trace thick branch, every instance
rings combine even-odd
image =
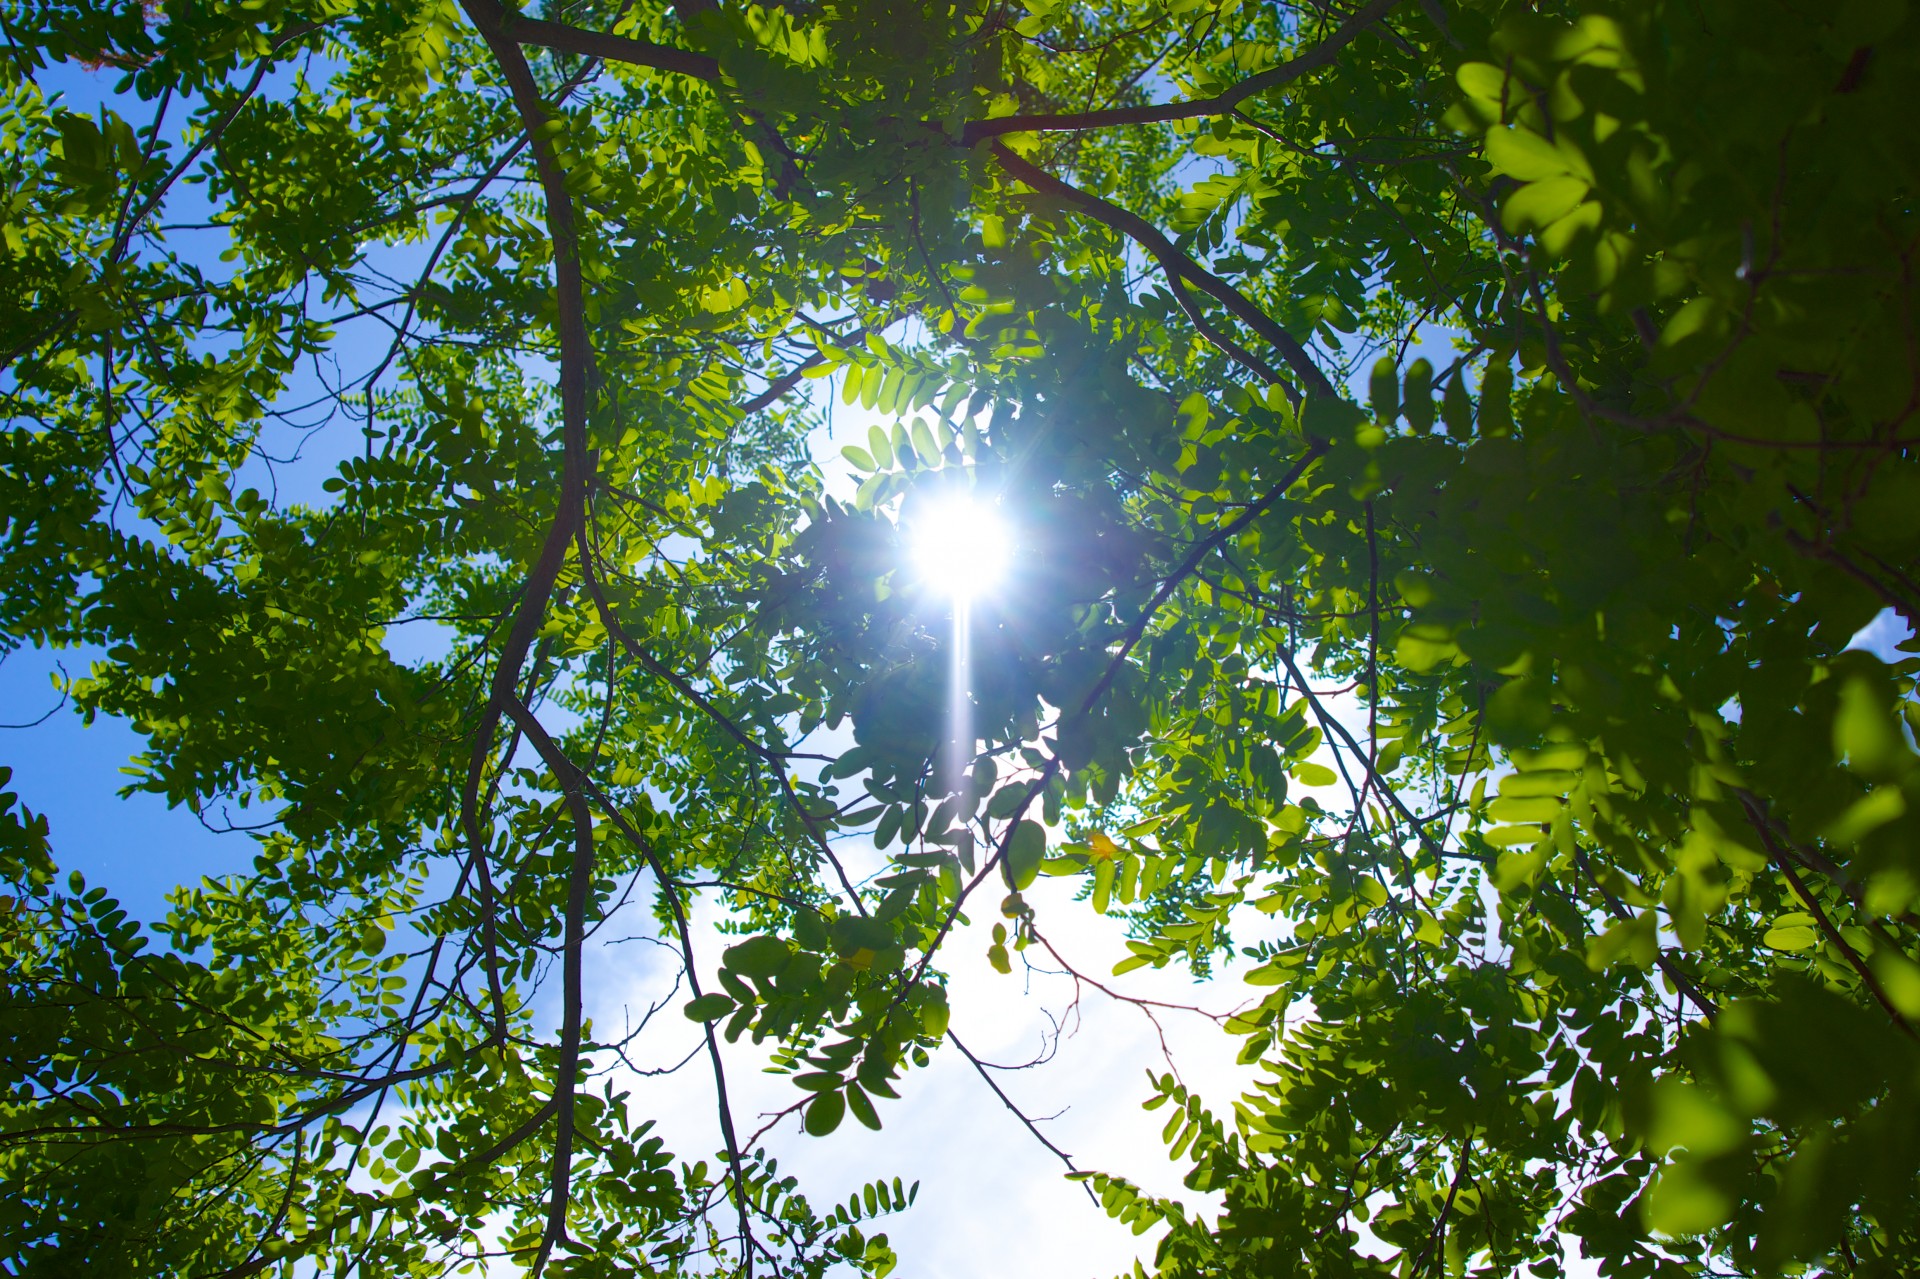
[[[555,51],[685,75],[706,81],[718,80],[720,73],[716,59],[670,46],[613,34],[592,31],[512,12],[495,0],[464,0],[471,15],[476,7],[483,9],[501,35],[520,44],[548,48]]]
[[[825,357],[817,353],[801,361],[781,376],[772,380],[760,393],[742,404],[740,410],[743,417],[764,410],[780,400],[804,379],[807,372],[821,363]]]
[[[690,989],[696,999],[702,994],[695,963],[686,912],[675,884],[651,841],[635,828],[589,776],[579,770],[532,713],[516,700],[509,705],[516,722],[559,781],[573,810],[577,843],[569,884],[565,962],[566,1011],[563,1032],[561,1072],[567,1083],[567,1096],[554,1095],[563,1117],[561,1140],[571,1142],[568,1127],[572,1101],[572,1068],[577,1067],[580,1041],[580,970],[586,893],[590,887],[593,858],[591,820],[585,806],[589,798],[642,855],[652,869],[673,915]],[[705,1025],[705,1039],[715,1075],[721,1127],[734,1181],[742,1235],[744,1273],[751,1277],[751,1234],[744,1174],[728,1098],[724,1071],[711,1023]],[[557,1144],[555,1189],[546,1236],[532,1272],[537,1274],[551,1244],[564,1224],[564,1185],[560,1149]]]
[[[579,242],[564,172],[546,128],[551,115],[518,45],[502,31],[509,14],[494,0],[461,0],[468,16],[480,31],[505,78],[532,149],[543,194],[554,263],[556,312],[560,352],[559,386],[562,415],[562,475],[556,510],[543,546],[518,603],[477,729],[462,799],[462,821],[476,858],[486,858],[477,801],[482,776],[502,714],[514,712],[523,730],[539,723],[519,705],[516,686],[522,665],[539,628],[574,533],[584,516],[590,462],[586,440],[587,397],[594,359],[586,328]],[[570,875],[565,966],[568,1006],[552,1100],[559,1118],[548,1223],[532,1270],[537,1275],[563,1232],[570,1186],[573,1096],[578,1059],[581,991],[581,930],[592,859],[591,822],[575,787],[568,790],[576,827],[575,864]],[[498,979],[490,954],[489,973],[500,1018]],[[555,766],[563,785],[570,779]]]
[[[552,1100],[558,1118],[547,1224],[529,1274],[537,1277],[543,1270],[553,1248],[565,1234],[566,1211],[570,1197],[574,1106],[583,1028],[585,916],[593,876],[594,852],[591,814],[582,791],[583,777],[529,709],[516,698],[506,708],[523,735],[532,743],[562,787],[573,827],[574,847],[568,876],[563,925],[562,958],[562,1029]]]
[[[1920,628],[1920,600],[1896,590],[1860,566],[1832,545],[1803,536],[1791,528],[1782,528],[1784,538],[1797,552],[1809,558],[1833,565],[1877,595],[1883,603],[1898,613],[1913,628]]]
[[[1735,792],[1760,837],[1776,857],[1789,856],[1805,869],[1818,873],[1833,883],[1860,909],[1866,907],[1866,893],[1861,883],[1817,849],[1795,841],[1788,830],[1768,813],[1766,803],[1750,791],[1740,790]],[[1902,910],[1894,917],[1910,928],[1920,930],[1920,916],[1909,910]],[[1896,945],[1869,917],[1864,924],[1889,945]],[[1776,835],[1781,842],[1777,847],[1774,841]]]
[[[1868,991],[1881,1006],[1897,1029],[1911,1039],[1920,1040],[1920,1034],[1894,1004],[1881,984],[1858,953],[1841,934],[1815,896],[1808,888],[1789,859],[1777,856],[1775,860],[1794,892],[1812,915],[1821,931],[1853,968]]]

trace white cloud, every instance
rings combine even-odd
[[[947,1045],[928,1069],[909,1071],[898,1085],[903,1100],[879,1103],[884,1130],[871,1133],[850,1120],[827,1139],[807,1138],[791,1118],[763,1142],[823,1210],[876,1177],[921,1182],[920,1200],[910,1212],[880,1223],[902,1258],[901,1275],[939,1279],[977,1276],[984,1259],[1004,1278],[1117,1274],[1150,1259],[1157,1232],[1138,1237],[1105,1215],[989,1088],[960,1053]],[[1159,1134],[1167,1113],[1140,1109],[1153,1093],[1146,1074],[1168,1069],[1155,1026],[1142,1011],[1084,987],[1076,1010],[1072,977],[1016,967],[1011,977],[994,973],[985,960],[996,894],[984,886],[969,928],[957,930],[941,955],[951,975],[952,1028],[981,1060],[1014,1065],[1040,1054],[1062,1018],[1064,1032],[1050,1061],[1029,1070],[993,1072],[1000,1086],[1081,1169],[1112,1171],[1193,1208],[1211,1200],[1178,1184],[1185,1167],[1168,1162]],[[1251,990],[1230,977],[1198,985],[1182,970],[1140,970],[1115,980],[1108,974],[1126,953],[1118,920],[1096,918],[1087,904],[1071,902],[1069,881],[1043,881],[1027,894],[1043,932],[1077,970],[1131,996],[1226,1011]],[[637,1117],[655,1118],[670,1147],[686,1160],[709,1157],[719,1145],[711,1077],[702,1054],[675,1076],[647,1079],[619,1073]],[[1241,1043],[1190,1012],[1158,1009],[1181,1078],[1221,1114],[1253,1078],[1232,1060]],[[662,950],[626,947],[602,953],[595,963],[611,1003],[593,1010],[602,1036],[620,1024],[620,1002],[640,1013],[671,984],[672,962]],[[767,1052],[744,1041],[725,1048],[736,1126],[743,1136],[800,1095],[787,1078],[763,1073]],[[674,1008],[661,1014],[646,1039],[658,1065],[677,1060],[698,1042],[699,1031]],[[700,966],[707,972],[718,954],[711,908],[700,908],[695,932],[710,939]],[[1038,967],[1054,966],[1042,950],[1026,952]]]

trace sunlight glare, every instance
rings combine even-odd
[[[1005,522],[992,506],[964,493],[936,498],[916,513],[911,525],[910,543],[915,567],[920,580],[935,590],[960,601],[972,600],[991,588],[1004,576],[1011,553],[1011,540]]]

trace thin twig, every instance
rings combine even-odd
[[[1038,1128],[1035,1122],[1014,1103],[988,1072],[986,1067],[950,1028],[946,1037],[973,1066],[980,1077],[1015,1117],[1019,1119],[1037,1141],[1056,1156],[1072,1171],[1078,1171],[1072,1157],[1051,1142]],[[1080,1183],[1091,1201],[1098,1207],[1099,1199],[1084,1181]]]

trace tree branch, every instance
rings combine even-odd
[[[1078,1171],[1072,1157],[1051,1142],[1037,1127],[1035,1122],[1012,1101],[993,1078],[984,1065],[964,1043],[949,1029],[946,1038],[971,1063],[982,1079],[1011,1113],[1015,1115],[1039,1143],[1056,1156],[1072,1171]],[[1097,1207],[1100,1200],[1084,1181],[1080,1184]]]
[[[574,1079],[578,1064],[582,994],[582,927],[593,856],[591,822],[568,763],[519,700],[516,688],[521,667],[542,621],[574,533],[584,516],[589,466],[585,418],[594,357],[587,333],[579,241],[565,175],[545,128],[552,117],[518,45],[503,32],[510,15],[496,0],[462,0],[463,7],[488,45],[506,81],[532,149],[543,194],[554,263],[562,430],[561,489],[544,544],[524,587],[490,685],[488,700],[476,730],[462,801],[462,821],[476,858],[486,858],[477,801],[482,776],[502,714],[512,713],[568,790],[577,843],[569,881],[563,966],[566,1005],[559,1065],[552,1096],[558,1122],[548,1220],[531,1272],[537,1278],[564,1229],[570,1187]],[[492,914],[488,914],[489,980],[494,987],[496,1022],[502,1016],[496,964],[491,957]]]
[[[639,831],[590,777],[580,776],[583,792],[599,807],[620,834],[639,850],[653,871],[669,906],[680,942],[689,988],[694,998],[701,997],[702,992],[695,963],[686,911],[676,886],[652,841]],[[749,1213],[750,1205],[739,1143],[733,1122],[724,1068],[712,1022],[703,1023],[704,1038],[716,1085],[718,1115],[733,1182],[741,1234],[743,1279],[751,1279],[753,1238]]]
[[[817,352],[802,360],[784,374],[774,379],[758,394],[743,403],[740,407],[741,417],[746,417],[769,407],[785,396],[804,378],[807,371],[821,363],[825,357]]]
[[[719,63],[712,57],[660,44],[619,35],[591,31],[548,20],[528,17],[510,10],[496,0],[462,0],[471,14],[476,7],[485,10],[497,33],[514,42],[592,58],[679,74],[710,82],[720,78]]]
[[[1821,932],[1846,960],[1860,978],[1864,986],[1901,1032],[1911,1039],[1920,1040],[1920,1034],[1894,1004],[1881,984],[1851,944],[1846,941],[1825,910],[1807,886],[1790,859],[1777,845],[1758,810],[1758,801],[1743,793],[1741,799],[1750,821],[1795,894],[1813,917]]]
[[[1469,1161],[1472,1140],[1469,1136],[1463,1143],[1444,1204],[1419,1258],[1407,1272],[1412,1279],[1416,1279],[1424,1271],[1444,1238],[1445,1228],[1466,1175]]]
[[[1748,790],[1735,791],[1756,832],[1776,857],[1789,856],[1803,867],[1831,880],[1859,909],[1866,906],[1866,895],[1862,884],[1818,850],[1795,841],[1783,826],[1767,812],[1765,802]],[[1896,917],[1910,928],[1920,930],[1920,916],[1909,910],[1902,910]],[[1776,835],[1782,843],[1777,849],[1774,842]],[[1895,943],[1881,935],[1890,945]],[[1868,924],[1877,931],[1877,925]]]
[[[1696,1005],[1710,1023],[1717,1021],[1718,1006],[1709,998],[1655,946],[1654,962],[1681,993]],[[1610,912],[1618,921],[1626,922],[1632,919],[1632,914],[1614,893],[1597,877],[1584,851],[1576,843],[1574,852],[1577,864],[1600,893]]]
[[[1337,399],[1336,390],[1296,339],[1236,288],[1180,251],[1163,233],[1137,215],[1055,177],[996,142],[989,149],[1002,170],[1034,189],[1053,195],[1140,244],[1176,282],[1187,282],[1221,302],[1228,310],[1272,344],[1312,396]],[[1271,368],[1230,342],[1221,349],[1270,383],[1278,381]],[[1202,322],[1202,331],[1218,344],[1219,338]]]
[[[534,745],[562,788],[573,825],[574,851],[568,874],[562,941],[562,1028],[552,1099],[558,1119],[547,1222],[529,1273],[535,1279],[541,1274],[554,1246],[564,1237],[567,1207],[570,1197],[574,1105],[583,1025],[583,958],[586,911],[595,857],[591,813],[582,794],[583,776],[525,704],[515,697],[506,708],[523,735]]]
[[[1252,77],[1214,97],[1182,102],[1074,113],[1016,115],[969,122],[962,131],[961,140],[964,146],[1012,133],[1058,131],[1080,131],[1228,114],[1244,100],[1284,85],[1331,64],[1340,51],[1394,8],[1399,0],[1372,0],[1319,45],[1287,62]]]

